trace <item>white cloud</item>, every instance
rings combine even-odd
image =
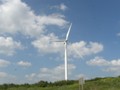
[[[37,48],[39,52],[51,53],[55,53],[60,52],[60,54],[62,50],[64,45],[61,43],[52,42],[48,41],[52,38],[57,39],[59,38],[53,34],[44,35],[44,34],[46,31],[48,25],[53,25],[61,27],[63,27],[69,23],[65,20],[65,16],[60,14],[55,14],[55,13],[48,15],[36,15],[32,9],[25,3],[20,0],[16,0],[8,1],[10,0],[5,0],[0,6],[0,32],[1,34],[10,33],[12,34],[19,33],[33,37],[37,37],[38,39],[32,42],[32,45],[36,48]],[[95,54],[103,50],[103,45],[95,42],[86,43],[85,41],[83,41],[74,43],[68,45],[68,49],[70,53],[67,54],[72,55],[74,56],[72,57],[78,58],[82,57],[86,55]],[[66,10],[67,6],[64,4],[60,4],[59,7],[59,9],[64,10]],[[2,50],[1,53],[5,53],[8,51],[6,50]],[[14,50],[12,48],[11,54],[15,53],[14,52]],[[38,37],[39,35],[39,39]]]
[[[6,67],[11,64],[10,63],[10,62],[2,59],[0,59],[0,67]]]
[[[60,6],[60,9],[64,11],[68,8],[67,7],[66,5],[62,3]]]
[[[120,36],[120,33],[117,33],[117,36]]]
[[[17,82],[16,81],[16,77],[13,75],[11,75],[5,72],[0,72],[0,84],[9,83],[19,83]]]
[[[4,0],[6,1],[1,1],[3,2],[0,6],[0,34],[5,34],[7,33],[12,34],[21,33],[21,34],[33,37],[40,37],[40,40],[35,40],[33,43],[33,45],[37,48],[42,48],[42,45],[44,44],[41,44],[41,46],[38,46],[38,42],[41,42],[42,39],[42,42],[42,43],[49,44],[46,42],[45,41],[43,42],[43,39],[47,39],[49,40],[51,37],[58,38],[54,35],[44,35],[45,32],[46,34],[47,26],[50,25],[54,25],[60,27],[64,27],[69,23],[65,20],[65,16],[63,15],[54,13],[49,15],[36,15],[34,11],[25,3],[20,0],[14,0],[8,1],[10,0]],[[11,45],[11,48],[5,47],[6,50],[3,50],[1,45],[1,51],[0,53],[9,55],[13,55],[15,52],[15,47],[14,49]],[[55,49],[61,48],[61,45],[57,45],[56,43],[52,43],[52,44],[46,45],[45,44],[46,48],[42,50],[43,52],[47,49],[51,49],[49,48],[49,45],[51,45],[52,48],[57,48]],[[64,4],[60,4],[61,8],[64,9],[65,7],[65,5]],[[53,49],[54,51],[52,52],[59,52],[58,50]],[[8,37],[7,39],[9,39]],[[12,38],[11,39],[12,41]],[[53,45],[55,46],[52,46]],[[9,52],[10,51],[12,52]]]
[[[3,72],[0,72],[0,78],[4,78],[7,77],[7,73]]]
[[[112,66],[120,66],[120,59],[116,60],[112,60],[111,63]]]
[[[39,39],[32,42],[32,45],[36,48],[37,48],[39,52],[46,53],[56,53],[61,52],[62,49],[63,51],[63,43],[52,41],[53,40],[58,40],[58,37],[53,34],[49,34],[48,36],[43,36],[39,38]]]
[[[68,55],[69,57],[78,58],[82,58],[82,57],[87,55],[96,54],[102,51],[103,49],[103,45],[99,43],[95,42],[92,42],[88,43],[84,41],[79,41],[81,42],[71,43],[73,44],[68,44]],[[39,39],[32,42],[32,45],[36,48],[37,48],[39,52],[50,53],[59,53],[63,54],[64,50],[63,52],[64,48],[64,43],[58,42],[52,42],[51,39],[53,39],[57,40],[59,38],[57,37],[53,34],[48,35],[50,36],[44,36],[40,38]]]
[[[33,81],[35,79],[36,75],[36,73],[33,73],[29,75],[25,75],[25,76],[29,81]]]
[[[94,57],[96,58],[89,60],[91,61],[87,61],[88,66],[89,65],[96,66],[106,66],[110,65],[110,62],[106,60],[101,57]]]
[[[92,42],[88,43],[84,41],[80,41],[80,42],[73,43],[69,45],[68,46],[68,52],[69,56],[73,56],[75,58],[79,58],[83,57],[87,55],[96,54],[102,51],[103,49],[103,45],[99,43],[95,42]]]
[[[0,34],[8,33],[13,34],[18,33],[22,33],[24,35],[28,35],[32,37],[37,37],[44,33],[46,29],[46,26],[49,25],[54,25],[58,26],[63,27],[68,23],[64,18],[65,18],[63,15],[59,14],[53,14],[55,13],[48,15],[36,15],[32,9],[31,11],[31,8],[25,3],[20,0],[14,0],[8,1],[10,0],[5,0],[0,6]]]
[[[54,68],[49,69],[51,68],[41,68],[40,71],[39,76],[38,74],[39,78],[49,80],[51,81],[62,80],[64,79],[64,65],[60,65]],[[71,75],[71,72],[77,67],[72,64],[68,64],[68,74]]]
[[[60,80],[64,80],[64,65],[59,65],[59,66],[52,68],[41,68],[39,73],[38,74],[34,73],[30,74],[31,75],[26,75],[26,78],[30,80],[29,81],[37,80],[35,81],[39,80],[43,80],[52,81]],[[72,64],[68,64],[68,74],[71,75],[73,70],[77,67],[76,66]]]
[[[60,5],[56,5],[51,7],[51,9],[55,8],[55,9],[64,11],[68,9],[68,8],[65,4],[61,3]]]
[[[30,67],[32,64],[30,62],[20,61],[17,63],[19,66],[26,67]]]
[[[120,68],[120,67],[110,67],[106,69],[103,69],[103,71],[110,72],[118,73],[118,71],[120,75],[120,70],[119,72]]]
[[[120,59],[116,60],[107,60],[101,57],[94,57],[96,58],[89,60],[91,61],[87,61],[87,64],[90,65],[103,66],[120,66]]]
[[[110,72],[114,72],[114,74],[120,74],[120,70],[119,72],[120,68],[120,59],[116,60],[108,60],[104,59],[101,57],[95,57],[94,59],[90,59],[92,60],[85,62],[89,65],[96,66],[104,66],[106,67],[101,67],[103,71]]]
[[[36,73],[31,73],[33,74],[28,75],[30,76],[26,75],[27,78],[30,77],[29,79],[34,78],[36,75]]]
[[[47,16],[48,15],[40,16],[36,19],[38,19],[40,24],[43,25],[53,25],[60,26],[61,27],[66,25],[67,23],[68,25],[68,22],[64,20],[65,16],[60,14],[54,13],[56,14],[52,14]]]
[[[17,42],[12,39],[12,37],[0,37],[0,54],[7,55],[13,55],[15,52],[16,51],[14,50],[21,49],[23,48],[20,42]]]

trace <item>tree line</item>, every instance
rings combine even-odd
[[[8,84],[4,84],[0,85],[0,90],[7,90],[7,88],[8,88],[17,87],[15,88],[20,87],[29,87],[27,88],[31,87],[35,87],[33,86],[38,87],[49,87],[58,86],[71,85],[77,83],[75,82],[79,82],[75,80],[69,80],[67,81],[63,80],[61,81],[50,82],[46,81],[39,81],[38,83],[32,84],[24,83],[26,84],[12,84],[14,83]]]

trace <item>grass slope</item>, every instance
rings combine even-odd
[[[90,80],[86,80],[85,84],[84,85],[84,90],[120,90],[120,77],[108,77],[106,78],[97,78]],[[11,87],[7,87],[1,88],[0,86],[0,90],[79,90],[79,84],[77,83],[75,83],[71,85],[59,86],[54,86],[44,87],[40,87],[36,85],[31,86],[33,85],[26,86],[22,85],[14,87],[15,86]]]

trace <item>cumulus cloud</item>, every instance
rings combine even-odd
[[[3,72],[0,72],[0,78],[4,78],[7,77],[7,73]]]
[[[87,61],[88,66],[89,65],[96,66],[107,66],[111,63],[110,62],[106,60],[101,57],[94,57],[96,58],[89,60],[91,61]]]
[[[0,6],[0,34],[8,33],[12,34],[21,33],[24,35],[28,35],[32,37],[37,37],[44,33],[46,29],[46,26],[50,25],[54,25],[62,27],[66,25],[68,22],[64,19],[65,17],[63,15],[59,14],[53,14],[55,13],[48,15],[36,15],[32,9],[25,3],[20,0],[14,0],[8,1],[10,0],[5,0]]]
[[[10,62],[2,59],[0,59],[0,67],[6,67],[11,64]]]
[[[32,45],[36,48],[37,48],[39,52],[46,53],[56,53],[61,52],[62,49],[63,51],[63,43],[61,43],[53,41],[51,40],[58,40],[58,37],[53,34],[48,34],[50,35],[40,37],[40,38],[32,42]]]
[[[68,24],[68,21],[65,20],[65,16],[60,14],[53,13],[48,15],[36,15],[32,9],[25,3],[20,0],[10,0],[12,1],[7,0],[3,0],[1,4],[0,5],[0,34],[13,34],[20,33],[24,35],[26,35],[32,37],[41,37],[43,36],[42,40],[47,37],[49,38],[51,38],[51,36],[52,35],[50,35],[45,36],[44,33],[46,32],[48,24],[49,25],[54,25],[59,27],[63,27]],[[3,38],[5,37],[0,37],[0,43],[2,43],[0,46],[0,54],[13,55],[15,53],[15,49],[22,47],[20,46],[22,45],[18,42],[14,42],[12,38],[11,37]],[[34,43],[34,46],[37,47],[36,43],[40,41],[36,40]],[[4,45],[10,42],[12,43],[8,46]],[[1,42],[5,41],[5,43],[3,43]],[[56,37],[55,34],[54,37]],[[55,43],[54,44],[55,46]]]
[[[17,64],[22,67],[30,67],[32,64],[30,62],[24,61],[19,61]]]
[[[0,72],[0,84],[7,83],[16,83],[16,77],[13,75],[9,74],[5,72]],[[17,83],[18,83],[18,82],[17,81]]]
[[[80,42],[73,43],[69,45],[68,46],[68,52],[69,56],[71,56],[75,58],[79,58],[83,57],[87,55],[96,54],[102,51],[103,49],[103,45],[99,43],[95,42],[90,42],[88,43],[84,41],[80,41]]]
[[[119,72],[120,68],[120,59],[116,60],[107,60],[101,57],[95,57],[94,59],[90,59],[92,60],[85,62],[89,65],[96,66],[101,66],[102,69],[103,68],[106,68],[101,70],[104,70],[102,71],[110,72],[114,72],[116,74],[120,74],[120,70]],[[106,67],[103,67],[102,66],[104,66]]]
[[[60,80],[64,80],[64,65],[59,65],[59,66],[52,68],[41,68],[39,73],[37,74],[38,73],[33,73],[29,75],[26,75],[26,78],[30,80],[38,80],[35,78],[39,78],[39,80],[43,80],[52,81]],[[73,70],[77,67],[76,66],[72,64],[68,64],[68,74],[71,75]]]
[[[88,43],[84,41],[81,41],[79,42],[68,44],[68,55],[69,57],[78,58],[82,58],[84,56],[89,55],[96,54],[102,51],[103,49],[103,45],[99,43],[95,42],[92,42]],[[58,37],[57,37],[52,34],[48,35],[50,36],[46,36],[39,38],[39,39],[32,42],[32,45],[36,48],[37,48],[39,52],[52,53],[59,53],[63,54],[64,47],[64,43],[58,42],[53,42],[49,41],[53,38],[55,38],[57,41]]]
[[[116,60],[107,60],[101,57],[94,57],[96,58],[89,60],[91,61],[87,61],[87,64],[90,65],[103,66],[120,66],[120,59]]]
[[[33,73],[29,75],[24,76],[27,78],[31,79],[35,77],[36,75],[36,73]]]
[[[117,33],[117,36],[120,36],[120,33]]]
[[[61,3],[60,5],[56,5],[51,7],[53,9],[61,10],[64,11],[68,9],[68,8],[65,4]]]
[[[35,77],[36,79],[37,74],[35,73],[33,73],[29,75],[25,75],[25,79],[26,77],[28,81],[32,81],[34,82],[35,80],[36,83]],[[34,80],[34,81],[33,81],[33,80]]]
[[[41,78],[45,78],[44,79],[48,77],[51,77],[51,80],[60,80],[64,79],[64,65],[60,65],[56,67],[51,69],[49,68],[42,68],[40,69],[40,73],[39,77]],[[68,74],[70,75],[72,71],[73,70],[77,67],[74,66],[76,65],[70,64],[68,66]]]
[[[34,11],[25,3],[20,0],[14,0],[8,1],[10,0],[4,0],[6,1],[2,1],[2,3],[0,6],[0,34],[7,34],[5,33],[13,34],[20,33],[24,35],[27,35],[33,37],[37,37],[37,39],[32,42],[32,45],[36,48],[37,48],[39,52],[51,53],[55,53],[60,52],[61,54],[61,50],[63,50],[64,45],[61,43],[52,42],[48,41],[52,38],[57,39],[59,38],[56,35],[52,34],[43,34],[46,32],[48,24],[49,25],[54,25],[59,27],[63,27],[68,24],[68,21],[65,20],[65,16],[60,14],[52,13],[54,14],[44,15],[36,15]],[[73,57],[78,58],[86,55],[95,54],[103,50],[103,45],[95,42],[92,42],[88,43],[84,41],[79,42],[73,43],[68,45],[68,49],[69,51],[68,56],[73,55]],[[11,45],[11,48],[5,47],[6,50],[3,50],[1,47],[1,52],[0,53],[4,54],[13,55],[15,52],[15,47],[14,49]],[[60,4],[59,7],[59,9],[64,10],[66,10],[67,6],[63,4]],[[16,41],[15,45],[18,45]],[[20,46],[20,42],[19,44],[18,48]],[[9,39],[8,37],[7,39]],[[2,47],[4,46],[0,46]],[[12,42],[12,39],[11,40]],[[9,52],[10,51],[12,52]]]
[[[12,37],[0,37],[0,54],[7,55],[11,55],[15,54],[15,50],[20,49],[22,49],[23,48],[20,42],[14,41]]]
[[[51,34],[45,35],[44,34],[46,30],[48,25],[53,25],[61,27],[65,27],[64,26],[69,23],[65,20],[65,16],[60,14],[55,14],[55,13],[48,15],[36,15],[32,9],[26,4],[20,0],[16,0],[8,1],[10,0],[5,0],[0,6],[0,32],[1,34],[6,33],[12,33],[10,34],[20,33],[34,37],[38,37],[39,35],[39,38],[38,38],[32,42],[32,45],[40,51],[38,52],[53,53],[59,53],[63,52],[63,50],[64,44],[62,43],[50,42],[50,39],[58,39],[58,38],[55,34]],[[99,43],[95,42],[92,42],[88,43],[84,41],[80,41],[82,42],[78,42],[70,44],[68,46],[69,53],[68,54],[69,56],[73,55],[73,57],[78,58],[82,57],[86,55],[96,54],[97,53],[103,50],[103,45]],[[0,53],[13,55],[14,51],[15,53],[15,48],[12,47],[8,49],[8,48],[5,47],[6,50],[1,50],[1,52]],[[60,9],[65,10],[67,7],[63,4],[62,3],[59,7]],[[10,49],[11,52],[8,52],[9,49]]]
[[[104,70],[102,71],[110,72],[114,72],[114,74],[119,75],[120,73],[120,59],[116,60],[112,60],[108,63],[110,63],[110,66]]]
[[[64,21],[65,16],[60,14],[55,13],[55,14],[48,15],[40,16],[37,18],[40,22],[41,25],[54,25],[62,27],[63,26],[69,23],[65,20]]]
[[[59,6],[61,10],[65,11],[68,7],[64,4],[63,3],[59,5],[61,6]]]

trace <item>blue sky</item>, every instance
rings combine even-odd
[[[82,75],[87,79],[89,79],[97,77],[116,76],[120,75],[120,45],[120,11],[119,13],[120,5],[120,1],[118,0],[112,1],[114,0],[75,0],[77,1],[71,0],[36,0],[0,0],[0,83],[34,83],[43,80],[51,81],[62,80],[64,79],[64,43],[53,42],[52,40],[59,40],[64,39],[71,22],[73,24],[71,30],[69,38],[68,46],[67,51],[68,49],[68,79],[79,79]]]

